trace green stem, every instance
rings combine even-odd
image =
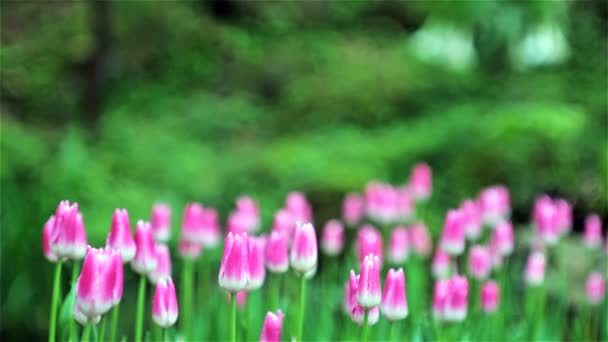
[[[73,308],[70,308],[71,312],[71,314],[69,322],[69,330],[68,330],[70,335],[69,340],[72,341],[76,341],[76,334],[77,336],[75,321],[72,317],[73,317]],[[77,278],[80,272],[80,265],[76,260],[73,264],[72,272],[71,285],[72,287],[76,286]]]
[[[110,341],[116,341],[116,336],[117,328],[119,313],[120,304],[118,304],[113,308],[112,312],[111,323],[110,337]]]
[[[140,280],[138,296],[137,309],[136,323],[135,328],[135,342],[142,342],[143,323],[144,307],[146,287],[146,279],[145,275],[141,275]]]
[[[296,341],[298,342],[302,341],[303,331],[304,314],[306,295],[306,278],[304,274],[301,274],[301,283],[300,300],[299,317],[298,315],[297,339]]]
[[[86,324],[81,337],[81,342],[86,342],[90,341],[91,323],[88,323]]]
[[[273,274],[270,276],[271,296],[270,306],[269,310],[272,311],[276,310],[279,306],[280,288],[280,274]]]
[[[63,264],[61,260],[59,260],[56,265],[54,278],[52,298],[51,305],[51,309],[49,327],[49,334],[48,338],[49,342],[55,342],[56,326],[57,310],[59,298],[60,279],[61,277],[62,264]]]
[[[105,331],[106,323],[107,319],[104,317],[102,317],[102,319],[99,333],[99,337],[98,341],[105,341]]]
[[[191,336],[190,333],[190,324],[192,317],[192,306],[193,286],[194,288],[193,280],[194,262],[191,260],[184,260],[184,263],[182,271],[182,304],[183,310],[182,331],[185,340],[189,340]]]
[[[163,328],[162,331],[162,336],[163,334],[162,341],[163,342],[168,342],[169,340],[169,328]]]
[[[391,322],[389,322],[389,329],[388,342],[392,342],[393,341],[393,337],[395,328],[394,329],[395,323]]]
[[[364,313],[364,317],[362,334],[361,341],[363,342],[367,342],[368,338],[368,316],[368,310],[365,310]]]
[[[231,332],[231,337],[230,341],[235,342],[236,340],[236,313],[237,309],[236,292],[231,294],[231,328],[230,326]]]

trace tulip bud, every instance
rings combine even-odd
[[[381,301],[380,265],[378,256],[372,254],[368,254],[361,265],[361,272],[359,279],[357,290],[357,301],[359,305],[365,308],[371,308],[380,305]]]
[[[458,210],[449,210],[447,214],[440,242],[440,248],[451,255],[459,255],[464,251],[465,243],[463,220],[463,214]]]
[[[283,233],[279,231],[272,231],[269,237],[266,249],[266,265],[270,272],[275,273],[283,273],[287,271],[289,266],[288,247],[287,236]]]
[[[408,307],[406,295],[405,278],[403,270],[401,268],[396,271],[389,269],[386,279],[382,299],[381,312],[387,320],[392,321],[400,320],[406,318],[408,314]]]
[[[342,216],[345,221],[349,226],[353,227],[360,222],[363,217],[364,213],[364,200],[362,196],[356,193],[348,193],[343,201],[342,212]]]
[[[347,305],[351,318],[356,324],[361,325],[364,323],[364,315],[366,309],[359,305],[357,298],[358,286],[360,277],[351,270],[350,275],[349,282],[347,288],[346,298],[348,298],[348,302]],[[379,319],[379,312],[378,307],[374,307],[369,310],[368,315],[368,326],[371,326],[377,323]]]
[[[56,254],[52,251],[51,246],[52,231],[55,219],[52,215],[45,224],[43,230],[43,252],[45,257],[51,262],[56,262],[58,259]]]
[[[283,314],[281,310],[278,310],[276,314],[272,312],[268,312],[266,316],[264,321],[260,338],[260,342],[281,342],[281,334],[283,319]]]
[[[507,188],[501,185],[486,187],[478,197],[478,206],[480,210],[482,219],[484,223],[492,226],[508,217],[510,213],[510,196]]]
[[[122,257],[120,253],[115,251],[110,251],[111,256],[113,260],[113,266],[115,274],[115,279],[113,291],[113,296],[112,304],[115,306],[119,304],[122,298],[124,285],[124,268],[123,261]]]
[[[85,256],[87,249],[87,239],[84,225],[82,215],[78,210],[78,203],[70,205],[68,201],[61,201],[56,212],[50,242],[51,250],[59,258],[65,258],[75,260],[80,260]]]
[[[601,228],[601,219],[596,213],[587,217],[585,221],[584,242],[587,248],[594,249],[600,247],[602,243]]]
[[[249,266],[249,280],[245,288],[247,291],[255,290],[261,287],[265,279],[265,262],[266,238],[264,235],[259,237],[249,237],[249,244],[248,258]]]
[[[113,214],[111,228],[106,240],[106,244],[109,249],[115,250],[120,253],[124,262],[130,262],[133,258],[136,252],[136,245],[131,232],[131,227],[127,209],[116,209]]]
[[[89,322],[90,321],[92,325],[97,325],[100,321],[101,320],[101,316],[96,316],[91,319],[88,317],[83,313],[81,311],[78,305],[74,304],[72,312],[73,316],[73,317],[77,322],[83,326],[86,326]]]
[[[171,277],[164,279],[160,279],[156,284],[152,306],[152,317],[154,322],[160,327],[167,328],[175,324],[178,317],[178,304],[174,285]]]
[[[546,259],[545,261],[545,256],[543,253],[534,251],[528,257],[525,272],[525,277],[526,281],[529,286],[536,286],[540,285],[544,282]]]
[[[403,227],[399,226],[392,230],[390,237],[389,247],[388,252],[388,259],[390,263],[397,264],[402,264],[408,259],[409,255],[410,246],[409,245],[409,235],[407,229]]]
[[[433,315],[435,319],[441,320],[445,320],[445,314],[450,285],[450,280],[446,279],[440,279],[435,282],[433,301]]]
[[[182,223],[181,239],[187,240],[191,242],[195,242],[200,244],[204,239],[203,233],[202,218],[203,213],[204,209],[202,205],[198,203],[189,203],[185,206]]]
[[[223,256],[222,259],[218,279],[219,285],[226,290],[230,292],[236,292],[244,290],[249,280],[249,266],[248,262],[249,256],[249,239],[246,233],[238,234],[228,233],[228,234],[225,240]]]
[[[152,209],[151,222],[151,226],[153,233],[155,239],[160,242],[166,242],[170,239],[171,233],[171,209],[168,205],[164,204],[155,204]]]
[[[432,272],[435,278],[440,279],[449,277],[450,273],[450,255],[440,249],[437,249],[433,258],[432,265]]]
[[[76,297],[75,302],[78,307],[80,313],[90,319],[97,320],[98,316],[102,315],[110,309],[114,304],[118,302],[122,291],[122,285],[116,282],[122,282],[122,262],[114,257],[114,252],[103,249],[96,249],[89,247],[83,264],[81,273],[76,284]]]
[[[492,237],[492,242],[494,245],[502,255],[509,255],[512,253],[514,246],[514,237],[512,223],[505,221],[496,225]]]
[[[606,290],[606,281],[603,275],[599,272],[592,272],[588,277],[586,283],[586,292],[589,303],[593,305],[597,305],[601,303],[604,299],[605,294]]]
[[[344,242],[344,230],[341,222],[336,220],[329,220],[325,225],[323,230],[321,246],[322,250],[328,255],[333,256],[340,254],[343,248]]]
[[[560,234],[557,211],[556,207],[550,197],[543,195],[535,201],[533,212],[533,216],[537,230],[538,235],[539,235],[545,244],[549,245],[554,245],[558,240]]]
[[[197,259],[200,255],[202,251],[202,246],[201,244],[189,241],[190,240],[181,239],[178,245],[178,249],[179,255],[183,258],[181,259],[193,260]]]
[[[493,313],[498,309],[500,296],[500,289],[498,284],[494,281],[489,280],[485,282],[482,286],[481,293],[481,302],[482,310],[487,313]]]
[[[292,237],[296,222],[294,218],[288,210],[284,209],[279,209],[275,214],[273,224],[273,230],[284,234],[289,241]]]
[[[134,271],[140,274],[144,275],[148,274],[156,268],[157,262],[155,254],[155,244],[151,228],[149,223],[139,220],[136,224],[135,238],[136,250],[135,256],[131,262],[131,266]]]
[[[402,188],[400,189],[396,189],[397,193],[396,206],[396,218],[405,221],[409,220],[413,216],[414,212],[414,202],[407,188]]]
[[[421,223],[416,223],[409,228],[409,239],[414,253],[421,257],[427,257],[430,253],[432,248],[431,243],[431,238],[427,229],[425,225]]]
[[[285,206],[286,210],[290,213],[293,218],[294,222],[312,222],[313,217],[312,213],[312,209],[305,196],[305,195],[299,192],[292,192],[287,195]]]
[[[487,278],[490,273],[492,268],[491,253],[489,248],[480,245],[476,245],[471,248],[469,255],[469,271],[473,278],[481,280]]]
[[[375,181],[371,181],[366,187],[364,196],[365,196],[366,213],[372,219],[385,224],[392,222],[398,219],[399,215],[398,210],[398,202],[399,192],[391,185]]]
[[[221,237],[220,226],[217,211],[212,208],[207,208],[202,211],[201,217],[202,224],[201,235],[201,242],[203,246],[210,247],[215,247],[220,243]]]
[[[169,248],[165,245],[161,244],[156,244],[154,248],[154,254],[156,261],[156,267],[148,275],[149,279],[153,284],[157,284],[160,280],[170,278],[171,276],[171,257]]]
[[[470,240],[474,240],[478,239],[481,233],[482,229],[482,224],[479,210],[476,203],[472,200],[469,199],[464,201],[461,205],[460,210],[463,215],[463,224],[466,238]]]
[[[466,318],[468,301],[468,281],[466,277],[457,275],[450,279],[448,296],[445,314],[445,318],[449,321],[460,322]]]
[[[570,232],[572,227],[572,208],[570,204],[566,200],[562,199],[558,199],[555,201],[557,228],[558,226],[558,231],[562,234]]]
[[[292,243],[290,255],[290,262],[293,269],[300,273],[305,273],[311,270],[316,266],[318,257],[316,233],[312,224],[308,223],[306,224],[297,224]]]
[[[244,221],[245,231],[248,232],[254,232],[259,229],[260,221],[260,214],[259,209],[257,204],[251,197],[247,196],[240,196],[236,202],[236,206],[237,210],[241,216]]]
[[[378,256],[380,262],[382,265],[383,247],[382,236],[378,230],[374,226],[370,225],[364,225],[358,230],[356,244],[356,248],[360,264],[368,254],[372,254]]]
[[[423,201],[427,200],[430,196],[432,191],[432,171],[429,165],[423,162],[420,162],[415,165],[412,170],[409,178],[408,185],[409,190],[414,197],[415,201]]]

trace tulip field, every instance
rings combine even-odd
[[[47,286],[49,307],[48,341],[460,341],[608,341],[608,306],[606,295],[608,241],[599,216],[588,212],[581,234],[573,234],[572,206],[568,199],[539,194],[530,209],[528,223],[514,225],[511,220],[511,196],[508,185],[489,185],[470,198],[454,199],[453,209],[437,214],[428,209],[433,200],[433,177],[430,165],[421,162],[414,165],[408,178],[400,185],[371,180],[356,192],[344,194],[341,209],[332,219],[319,223],[305,193],[294,191],[287,194],[282,208],[274,208],[273,221],[265,225],[259,211],[266,204],[246,195],[238,197],[230,213],[219,213],[211,203],[189,202],[185,208],[173,208],[163,203],[151,204],[150,217],[130,218],[128,209],[118,208],[109,216],[106,244],[91,246],[87,239],[87,223],[76,198],[61,201],[42,229],[42,252],[54,274],[53,283]],[[172,227],[174,216],[180,217],[180,227]]]

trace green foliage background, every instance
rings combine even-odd
[[[440,212],[489,184],[505,183],[511,190],[516,220],[527,221],[530,204],[538,192],[558,193],[574,202],[579,227],[582,215],[592,210],[607,216],[606,13],[600,2],[523,1],[415,2],[371,1],[310,2],[232,1],[228,12],[214,11],[211,2],[109,2],[110,43],[103,63],[103,107],[95,114],[83,104],[82,91],[87,82],[83,65],[97,50],[91,23],[96,14],[89,1],[53,3],[3,2],[1,45],[1,231],[2,275],[0,295],[3,337],[45,336],[52,269],[40,249],[42,226],[60,199],[79,201],[92,245],[102,245],[115,207],[128,207],[132,219],[147,218],[153,202],[166,201],[174,207],[174,230],[178,229],[182,206],[193,199],[218,208],[224,219],[238,194],[250,194],[260,201],[266,228],[288,190],[304,190],[314,205],[317,223],[338,215],[342,197],[346,191],[360,190],[370,178],[404,183],[414,162],[425,159],[434,169],[435,183],[433,206]],[[477,61],[473,67],[461,70],[419,59],[413,51],[411,38],[428,23],[438,23],[474,32]],[[509,63],[509,48],[536,25],[548,22],[562,28],[570,48],[569,56],[562,64],[523,69]],[[439,222],[431,223],[433,231],[439,229]]]

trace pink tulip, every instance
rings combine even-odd
[[[90,319],[95,320],[101,315],[108,311],[113,305],[119,301],[118,298],[122,291],[122,286],[116,283],[122,281],[122,261],[113,256],[118,253],[103,249],[96,249],[89,247],[83,264],[81,273],[76,284],[76,297],[75,302],[78,307],[78,314],[82,314]]]
[[[56,262],[58,259],[56,254],[52,251],[51,246],[52,231],[55,219],[52,215],[45,224],[43,230],[43,240],[42,238],[43,246],[43,252],[48,261],[52,262]]]
[[[440,249],[437,249],[433,258],[432,265],[432,272],[435,278],[440,279],[449,277],[450,273],[450,255]]]
[[[448,210],[446,217],[444,227],[441,237],[440,244],[440,248],[451,255],[459,255],[464,251],[465,243],[463,220],[463,214],[458,210]]]
[[[234,211],[229,214],[227,221],[227,231],[236,234],[248,233],[250,232],[249,228],[251,223],[249,217],[241,212],[237,211]]]
[[[409,192],[408,188],[402,188],[400,189],[396,189],[397,193],[396,206],[396,214],[397,218],[403,221],[407,221],[413,216],[414,212],[414,202]]]
[[[279,309],[276,314],[272,312],[268,312],[265,318],[260,338],[260,342],[281,342],[281,335],[283,320],[283,313]]]
[[[268,242],[266,248],[266,265],[269,271],[273,273],[283,273],[287,271],[289,266],[288,247],[288,243],[286,234],[278,231],[272,231],[268,239]]]
[[[127,210],[125,209],[116,209],[113,214],[111,228],[106,240],[106,246],[110,249],[115,250],[120,253],[124,263],[129,262],[134,258],[136,251],[136,245],[132,235],[130,222]]]
[[[343,248],[344,242],[344,229],[341,222],[337,220],[329,220],[325,225],[323,230],[321,242],[321,247],[324,253],[328,255],[333,256],[340,254]]]
[[[121,254],[115,251],[110,251],[111,256],[114,264],[113,267],[116,273],[116,276],[114,284],[113,293],[113,305],[115,306],[119,304],[122,298],[124,286],[124,269],[123,260]]]
[[[381,223],[386,224],[396,221],[399,216],[398,206],[399,196],[399,191],[389,184],[382,183],[377,181],[372,181],[366,186],[364,195],[365,200],[366,212],[369,217]]]
[[[152,306],[152,317],[154,322],[160,327],[167,328],[175,324],[178,317],[178,302],[176,296],[175,288],[172,280],[169,276],[169,278],[159,280],[156,284]]]
[[[213,247],[217,246],[220,242],[221,238],[221,234],[219,221],[217,211],[213,208],[205,208],[201,216],[201,222],[202,226],[201,233],[201,242],[203,246],[209,247]]]
[[[445,313],[446,320],[456,322],[460,322],[464,320],[467,314],[468,296],[469,291],[467,278],[463,276],[457,275],[450,278],[449,290]]]
[[[178,247],[178,251],[180,256],[184,259],[190,260],[194,260],[198,258],[202,251],[202,246],[201,244],[189,241],[182,238],[179,242]]]
[[[294,222],[298,222],[303,223],[308,222],[312,222],[313,218],[312,209],[309,203],[304,194],[297,192],[292,192],[287,195],[285,206],[286,210],[290,213],[293,218]]]
[[[386,319],[390,321],[394,321],[401,320],[407,317],[408,313],[408,307],[406,295],[405,278],[403,270],[400,268],[396,271],[389,269],[386,279],[384,290],[382,296],[381,312]]]
[[[236,202],[236,208],[242,217],[245,222],[244,224],[247,232],[254,232],[259,229],[260,221],[260,214],[258,206],[256,202],[251,197],[247,196],[240,196]]]
[[[414,197],[415,201],[422,201],[426,200],[430,197],[432,190],[432,171],[429,165],[423,162],[420,162],[415,165],[412,170],[409,178],[408,185],[409,190]]]
[[[249,281],[249,239],[246,233],[238,234],[228,233],[228,234],[225,240],[224,250],[219,273],[218,280],[220,286],[230,292],[237,292],[245,289],[246,286]]]
[[[600,247],[602,243],[601,220],[597,214],[594,214],[587,217],[585,221],[584,242],[588,248],[593,249]]]
[[[564,199],[557,199],[555,202],[556,214],[557,218],[556,218],[558,229],[561,235],[570,232],[572,227],[572,208],[569,202]]]
[[[490,281],[483,283],[481,291],[481,306],[483,311],[487,313],[493,313],[498,309],[500,297],[500,289],[498,284],[494,281]]]
[[[171,208],[166,204],[159,204],[154,205],[152,210],[151,221],[151,226],[155,239],[160,242],[166,242],[170,239],[171,233]]]
[[[83,313],[81,311],[78,305],[79,304],[74,304],[72,311],[73,318],[80,324],[83,326],[85,326],[90,323],[93,325],[97,325],[100,321],[101,320],[101,316],[95,316],[91,318],[90,318]]]
[[[539,235],[545,244],[549,245],[554,245],[559,240],[560,232],[557,209],[549,196],[543,195],[536,200],[534,205],[533,214],[534,221],[536,226],[538,235]]]
[[[370,225],[365,225],[360,227],[358,233],[357,232],[356,248],[360,264],[368,254],[372,254],[378,256],[381,265],[382,264],[383,248],[382,236],[378,230],[374,226]]]
[[[251,291],[260,288],[264,282],[265,278],[265,264],[266,238],[264,235],[259,237],[249,237],[249,244],[248,258],[249,266],[249,280],[245,288],[246,290]]]
[[[283,233],[289,241],[292,237],[295,227],[295,219],[289,211],[285,209],[281,209],[276,212],[274,217],[273,226],[272,230]]]
[[[132,269],[139,274],[146,275],[153,271],[157,267],[157,262],[155,252],[155,244],[151,228],[149,223],[139,220],[136,224],[135,239],[136,249],[136,253],[131,263]]]
[[[440,279],[435,282],[433,301],[433,315],[435,319],[444,320],[445,318],[445,314],[449,292],[450,284],[450,280],[446,279]]]
[[[481,233],[482,229],[482,225],[480,213],[477,204],[472,200],[469,199],[464,201],[461,205],[460,210],[463,215],[463,224],[466,238],[470,240],[474,240],[478,239]]]
[[[525,278],[528,285],[532,286],[536,286],[541,285],[544,281],[546,261],[544,253],[533,251],[528,257],[525,272]]]
[[[509,255],[512,253],[514,246],[514,237],[512,224],[508,221],[504,221],[496,225],[492,234],[492,242],[494,245],[502,255]]]
[[[290,262],[293,269],[300,273],[305,273],[315,268],[318,256],[316,234],[314,228],[309,222],[305,224],[297,224],[294,234],[290,254]]]
[[[489,248],[480,245],[476,245],[471,248],[469,255],[469,271],[473,278],[482,280],[487,278],[492,270],[492,266],[491,253]]]
[[[247,301],[248,297],[248,292],[246,291],[240,291],[236,293],[236,303],[238,308],[241,309],[243,308]],[[231,295],[230,292],[229,295]]]
[[[360,222],[363,217],[364,213],[364,200],[362,196],[356,193],[348,193],[343,202],[342,210],[342,214],[343,218],[347,224],[352,227],[356,225]]]
[[[606,289],[606,281],[603,275],[599,272],[592,272],[588,277],[586,283],[586,290],[587,298],[590,304],[594,305],[598,305],[604,300]]]
[[[505,219],[510,215],[510,197],[508,189],[501,185],[496,185],[485,188],[479,195],[477,201],[483,222],[492,226]]]
[[[409,255],[410,246],[409,245],[409,235],[407,229],[404,227],[398,226],[392,230],[390,237],[388,252],[388,259],[390,263],[397,264],[402,264],[408,259]]]
[[[421,223],[416,223],[409,228],[409,238],[413,252],[417,255],[421,257],[427,257],[431,252],[432,248],[430,235],[425,225]]]
[[[357,289],[357,301],[360,306],[368,309],[380,305],[381,301],[381,294],[380,265],[378,256],[370,254],[365,257],[363,262],[361,265],[361,272]]]
[[[53,253],[60,259],[65,259],[80,260],[85,256],[87,249],[87,239],[84,225],[82,215],[78,210],[78,203],[70,205],[68,201],[61,201],[56,211],[53,228],[51,230],[50,246]]]
[[[201,244],[204,239],[204,235],[202,221],[202,217],[204,209],[202,205],[198,203],[188,203],[184,210],[182,224],[181,238],[188,241],[197,243]]]
[[[166,279],[171,277],[171,257],[169,248],[165,245],[161,244],[156,244],[154,248],[154,255],[156,259],[156,267],[148,275],[151,282],[155,284],[161,280]]]

